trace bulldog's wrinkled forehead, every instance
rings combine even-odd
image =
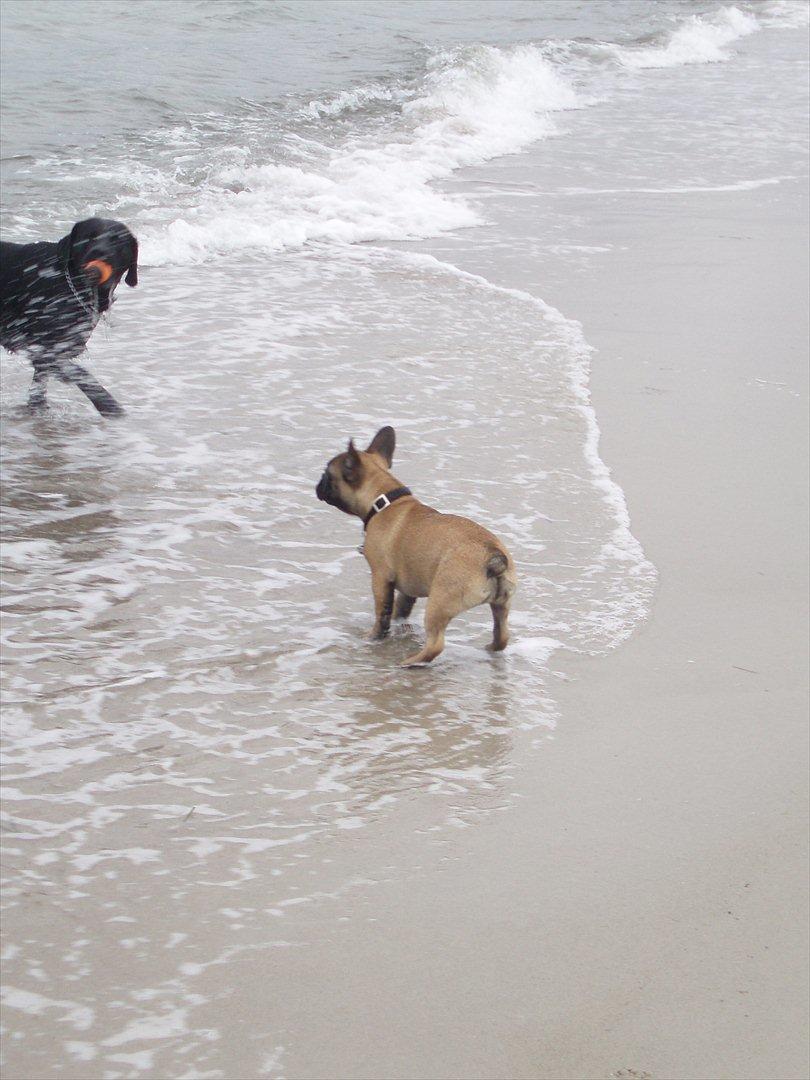
[[[348,454],[344,451],[333,457],[327,464],[327,469],[340,474],[342,465]]]

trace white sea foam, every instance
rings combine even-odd
[[[408,90],[399,86],[375,82],[350,88],[323,99],[314,99],[307,104],[302,111],[303,115],[315,118],[339,116],[366,108],[373,103],[387,103],[406,100],[410,95]]]
[[[92,1026],[95,1011],[72,1001],[56,1000],[31,991],[6,984],[0,990],[0,999],[5,1009],[15,1009],[34,1015],[40,1015],[49,1010],[59,1010],[62,1014],[61,1020],[79,1030],[86,1030]]]
[[[197,203],[159,228],[142,231],[142,261],[154,265],[188,263],[252,248],[268,251],[301,246],[308,241],[354,242],[425,237],[478,223],[481,218],[466,202],[428,186],[459,168],[516,151],[554,132],[553,114],[584,103],[566,79],[534,46],[524,45],[505,50],[477,44],[434,55],[419,94],[402,103],[399,124],[382,140],[354,137],[316,168],[269,163],[257,165],[231,164],[212,174]],[[372,91],[359,91],[313,109],[330,113],[361,102]]]
[[[145,265],[184,265],[249,251],[271,252],[297,248],[311,242],[353,243],[430,237],[481,223],[480,211],[465,198],[436,189],[433,182],[448,178],[455,170],[518,151],[557,132],[555,117],[564,111],[597,105],[600,98],[582,89],[582,56],[575,63],[569,51],[546,44],[505,47],[469,45],[434,52],[419,80],[364,83],[307,103],[295,115],[327,123],[338,117],[347,125],[345,139],[332,148],[320,141],[317,130],[307,137],[283,135],[292,151],[281,160],[249,150],[252,128],[245,128],[243,143],[216,147],[185,171],[183,158],[174,155],[175,170],[134,163],[134,171],[122,179],[147,208],[138,229],[142,239],[142,259]],[[799,26],[806,8],[783,1],[764,8],[760,17],[732,5],[682,19],[655,44],[631,45],[604,42],[599,45],[626,69],[640,70],[727,61],[730,45],[765,26]],[[363,125],[369,107],[386,111],[382,123]],[[197,160],[190,145],[188,161]]]
[[[724,47],[760,29],[756,16],[741,11],[738,7],[729,6],[707,15],[692,15],[674,29],[662,44],[649,47],[629,47],[612,44],[606,46],[624,67],[637,69],[674,67],[684,65],[721,62],[729,58]]]

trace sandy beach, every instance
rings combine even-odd
[[[91,206],[113,208],[141,237],[141,280],[93,337],[87,363],[128,408],[119,425],[100,421],[74,387],[53,387],[51,413],[34,417],[23,407],[30,371],[4,355],[4,701],[3,1076],[9,1080],[804,1080],[808,1078],[808,183],[806,175],[806,31],[796,4],[722,6],[697,16],[680,4],[472,2],[419,8],[391,0],[385,5],[118,5],[114,51],[101,36],[64,55],[63,36],[96,6],[7,5],[11,97],[6,193],[15,238],[55,237]],[[474,517],[507,539],[520,573],[507,654],[488,655],[489,611],[481,608],[453,622],[446,651],[430,669],[403,671],[422,618],[369,645],[369,585],[358,523],[317,502],[314,487],[328,458],[385,422],[397,426],[396,475],[433,506]],[[88,63],[113,56],[122,80],[110,115],[78,91],[63,103],[36,74],[51,51],[65,60],[65,84],[83,88]],[[152,49],[155,35],[188,51],[172,73]],[[162,98],[137,96],[143,70],[162,85]],[[245,65],[258,46],[276,63]]]
[[[616,770],[595,779],[594,817],[603,817],[596,842],[612,912],[629,905],[603,961],[604,999],[599,1007],[582,999],[563,1025],[580,1024],[585,1044],[576,1054],[558,1050],[539,1075],[594,1076],[632,1047],[639,1066],[655,1076],[797,1076],[807,1075],[806,901],[807,623],[807,240],[802,223],[808,192],[798,183],[774,198],[766,190],[724,196],[720,214],[708,199],[689,216],[714,226],[699,235],[657,215],[658,229],[612,265],[620,281],[646,282],[636,295],[633,334],[621,329],[619,288],[604,275],[592,293],[590,339],[600,351],[592,389],[603,424],[603,451],[624,480],[636,529],[660,571],[660,588],[649,626],[606,662],[588,665],[588,692],[572,686],[565,702],[598,737],[605,761],[612,745]],[[619,985],[609,989],[609,973],[623,970]],[[594,771],[599,772],[597,745],[590,743]],[[579,729],[578,754],[591,741]]]
[[[283,1062],[289,1076],[568,1078],[801,1078],[807,1076],[807,538],[806,187],[688,197],[666,222],[656,202],[624,204],[636,227],[626,249],[572,280],[545,283],[547,297],[563,310],[588,311],[584,331],[596,348],[592,390],[603,433],[602,453],[625,485],[635,530],[658,567],[661,582],[651,617],[639,633],[609,656],[561,661],[566,678],[556,690],[563,718],[554,737],[516,776],[517,804],[446,841],[432,864],[415,866],[405,881],[378,884],[365,898],[359,925],[313,947],[280,966],[289,991],[276,1005],[292,1027],[305,1022],[309,1039]],[[601,239],[610,244],[628,233],[618,212]],[[684,232],[684,216],[702,224]]]

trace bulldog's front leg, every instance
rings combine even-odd
[[[369,640],[378,640],[383,638],[388,634],[392,615],[395,587],[385,574],[372,572],[372,585],[375,607],[375,625],[369,636]]]

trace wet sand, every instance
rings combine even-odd
[[[615,1067],[641,1068],[657,1077],[800,1077],[808,1074],[807,1009],[807,399],[807,193],[804,184],[695,198],[682,221],[656,213],[655,198],[640,210],[657,224],[611,257],[615,279],[603,274],[590,296],[585,333],[598,350],[591,386],[603,430],[602,452],[623,483],[637,534],[660,571],[659,595],[647,628],[608,660],[584,663],[563,702],[567,715],[579,717],[576,760],[594,772],[592,812],[601,819],[592,849],[606,886],[597,920],[608,916],[607,950],[594,941],[595,914],[579,906],[604,990],[598,1001],[581,985],[538,1070],[538,1076],[602,1076]],[[632,281],[633,331],[621,313]]]
[[[662,208],[659,196],[628,198],[602,219],[603,240],[616,248],[575,275],[544,278],[542,295],[565,312],[581,315],[586,338],[598,349],[591,380],[605,458],[625,489],[636,534],[659,569],[660,585],[652,616],[641,631],[609,656],[562,659],[561,718],[555,737],[514,778],[517,804],[446,841],[442,854],[368,893],[354,923],[285,964],[290,989],[281,1008],[297,1036],[282,1062],[288,1076],[569,1078],[592,1077],[805,1077],[807,1073],[807,624],[807,337],[806,188],[796,184],[696,197]]]

